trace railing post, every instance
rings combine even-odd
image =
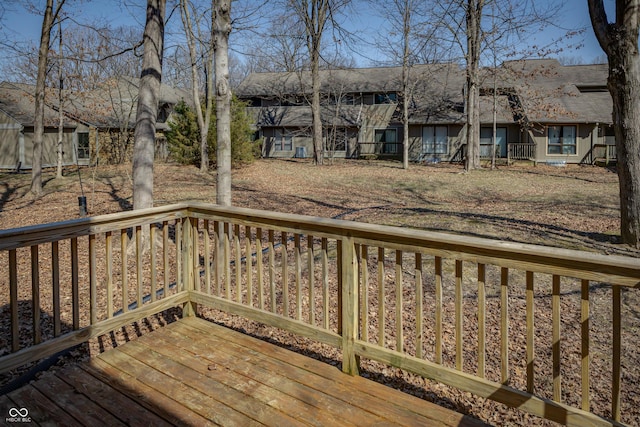
[[[189,296],[191,295],[195,288],[194,284],[195,278],[195,274],[193,266],[193,260],[197,253],[197,249],[194,244],[193,234],[195,231],[193,221],[190,217],[182,218],[182,258],[182,267],[183,271],[182,278],[182,290],[189,292]],[[189,297],[189,301],[184,304],[182,313],[183,317],[191,317],[196,315],[196,305],[192,302]]]
[[[349,236],[342,239],[341,263],[342,293],[341,327],[343,359],[342,366],[343,372],[353,375],[359,375],[359,361],[356,355],[354,345],[358,335],[358,264],[357,253],[353,239]]]

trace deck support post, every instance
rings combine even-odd
[[[182,290],[190,293],[195,290],[195,274],[193,266],[194,264],[193,260],[197,258],[198,249],[194,244],[195,240],[193,237],[195,232],[197,232],[197,228],[194,223],[197,219],[187,217],[182,219],[182,242],[183,246],[182,251],[182,267],[183,271],[182,278]],[[183,305],[182,314],[183,318],[196,316],[196,303],[189,301]]]
[[[342,288],[341,292],[342,296],[341,325],[343,361],[342,366],[343,372],[353,375],[359,375],[359,359],[355,352],[355,341],[358,337],[358,264],[357,253],[353,239],[349,236],[342,239],[341,267]]]

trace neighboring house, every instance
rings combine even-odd
[[[2,82],[0,86],[0,169],[31,169],[32,161],[35,105],[33,97],[29,92],[25,92],[25,86]],[[57,154],[59,117],[58,112],[45,105],[44,122],[45,128],[42,163],[43,167],[55,166],[57,162]],[[79,157],[76,148],[79,142],[78,122],[65,117],[63,123],[63,161],[64,165],[75,164]]]
[[[602,144],[613,144],[611,125],[611,99],[606,89],[607,65],[562,66],[555,60],[509,61],[497,69],[484,69],[480,100],[481,142],[481,157],[491,158],[494,122],[496,129],[496,154],[498,158],[526,159],[541,162],[588,163],[605,154],[615,155]],[[324,156],[329,157],[401,157],[403,143],[401,67],[382,67],[378,68],[321,70],[322,116],[324,132]],[[465,150],[465,106],[464,101],[465,71],[455,64],[414,65],[410,68],[409,103],[409,132],[410,158],[414,161],[462,161]],[[238,97],[249,103],[249,110],[255,119],[257,132],[263,139],[263,157],[313,157],[313,146],[311,133],[310,76],[308,72],[297,73],[256,73],[249,75],[237,90]]]
[[[65,137],[63,144],[64,165],[86,165],[98,162],[107,163],[120,163],[130,159],[133,146],[139,79],[121,77],[104,83],[99,89],[83,93],[65,91],[63,95],[63,105]],[[3,82],[0,86],[0,168],[6,169],[19,167],[27,169],[31,167],[35,86]],[[156,126],[157,156],[166,159],[167,151],[164,133],[168,129],[167,120],[178,102],[190,99],[190,95],[185,91],[162,85]],[[46,93],[45,120],[45,134],[43,160],[43,168],[57,165],[58,98],[56,89]]]

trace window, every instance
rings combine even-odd
[[[386,154],[394,154],[398,153],[397,134],[396,129],[375,129],[375,141],[377,146],[381,146],[381,153]]]
[[[290,133],[283,129],[277,129],[275,132],[274,143],[273,141],[275,151],[293,151],[293,138]]]
[[[576,126],[548,126],[548,154],[576,155]]]
[[[493,127],[481,127],[480,136],[480,156],[486,158],[491,157],[491,150],[493,143]],[[496,155],[499,157],[506,157],[506,152],[507,146],[506,142],[507,138],[507,128],[503,127],[496,127]]]
[[[346,151],[347,141],[347,128],[331,128],[327,130],[325,142],[325,150],[329,152]]]
[[[80,159],[89,159],[89,133],[78,133],[78,137],[77,158]]]
[[[447,126],[424,126],[422,132],[422,148],[423,154],[447,154],[448,150],[448,135]]]
[[[388,104],[397,102],[397,95],[396,93],[392,93],[384,94],[386,93],[382,93],[378,94],[375,94],[375,104]]]

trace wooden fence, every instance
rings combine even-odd
[[[637,330],[640,319],[625,299],[640,287],[640,262],[635,259],[352,222],[193,203],[189,203],[18,229],[0,231],[0,278],[3,294],[0,369],[2,373],[177,305],[183,307],[185,316],[210,307],[275,326],[342,349],[344,372],[358,375],[360,359],[375,360],[527,411],[538,416],[569,425],[616,425],[634,420],[624,419],[625,410],[632,407],[639,378],[634,366],[640,361]],[[599,409],[604,400],[609,409]]]
[[[513,160],[535,160],[536,156],[536,145],[532,143],[508,143],[507,156],[507,160],[509,164]]]

